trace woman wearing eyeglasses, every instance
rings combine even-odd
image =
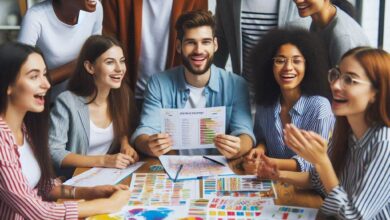
[[[313,187],[321,192],[325,198],[321,209],[324,214],[334,216],[340,219],[389,219],[390,213],[390,128],[390,54],[382,50],[363,47],[359,47],[351,50],[344,55],[338,68],[330,70],[328,79],[331,87],[332,97],[332,109],[336,117],[336,125],[329,151],[327,141],[315,133],[298,128],[293,125],[287,125],[285,129],[285,140],[288,146],[297,154],[313,164],[314,168],[305,173],[294,173],[283,171],[278,171],[272,161],[268,160],[264,161],[265,172],[261,175],[267,175],[272,178],[290,182],[305,187]]]
[[[247,173],[256,173],[261,161],[261,154],[273,161],[281,170],[300,171],[307,171],[311,165],[288,148],[283,140],[283,127],[290,122],[298,127],[319,133],[323,138],[328,138],[333,128],[334,119],[329,102],[325,97],[327,93],[326,80],[326,59],[320,41],[312,34],[303,30],[273,30],[263,37],[253,51],[252,58],[252,65],[254,74],[256,99],[257,104],[254,131],[257,142],[257,147],[251,150],[244,160],[243,166]]]

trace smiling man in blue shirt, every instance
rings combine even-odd
[[[172,141],[168,134],[161,133],[160,112],[162,108],[198,108],[222,106],[226,106],[226,134],[217,135],[214,140],[216,149],[180,150],[179,154],[195,155],[204,154],[221,154],[229,159],[241,156],[251,149],[255,141],[250,110],[248,87],[244,79],[237,75],[212,65],[214,54],[218,47],[217,40],[215,36],[215,22],[210,11],[193,11],[181,15],[177,21],[176,28],[178,33],[176,45],[177,51],[181,56],[183,65],[152,76],[147,84],[140,124],[133,135],[131,141],[139,151],[151,156],[161,156],[172,149]]]

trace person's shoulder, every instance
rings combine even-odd
[[[184,71],[182,66],[177,66],[172,68],[153,74],[150,78],[153,80],[158,80],[156,81],[166,80],[170,79],[175,78]]]
[[[352,35],[356,34],[356,32],[360,32],[363,33],[363,29],[357,22],[357,21],[341,9],[336,6],[336,11],[337,9],[336,16],[336,24],[334,27],[334,29],[338,31],[338,33],[348,34],[347,33],[349,30],[349,34]]]
[[[333,115],[330,103],[328,99],[324,97],[316,95],[311,95],[313,96],[303,96],[305,105],[306,105],[306,109],[312,112],[318,116],[320,118],[329,117],[327,116]]]
[[[371,152],[375,152],[374,154],[386,161],[387,161],[390,156],[390,127],[384,125],[380,125],[373,128],[375,129],[374,134],[370,137],[372,137],[370,142],[371,142],[369,150]]]
[[[389,143],[390,144],[390,127],[386,126],[377,126],[375,130],[375,131],[374,135],[379,139],[377,140],[384,141],[385,141]],[[390,145],[388,146],[390,149]]]
[[[30,8],[27,10],[26,15],[34,15],[38,16],[44,14],[42,13],[46,13],[46,11],[51,9],[52,5],[51,1],[47,0],[42,2],[41,2],[34,5]]]
[[[56,97],[55,104],[57,103],[61,103],[67,106],[69,106],[85,104],[85,98],[77,95],[74,93],[68,90],[65,91],[61,93]]]
[[[246,83],[246,80],[241,76],[240,75],[230,71],[228,71],[222,68],[218,67],[213,64],[211,67],[211,71],[212,71],[218,74],[218,76],[222,78],[222,80],[228,80],[233,82],[242,83]]]
[[[97,1],[95,13],[94,11],[92,14],[97,14],[103,16],[103,7],[100,1]]]

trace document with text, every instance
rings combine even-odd
[[[214,137],[218,134],[225,134],[226,116],[226,108],[223,106],[219,107],[204,108],[192,109],[161,109],[161,118],[162,132],[170,134],[173,142],[173,149],[179,150],[186,149],[195,149],[214,148]]]

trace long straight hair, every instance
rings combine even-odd
[[[95,63],[100,56],[109,49],[114,46],[119,46],[123,51],[123,48],[117,40],[111,37],[98,35],[94,35],[87,39],[82,48],[77,62],[75,71],[69,82],[68,89],[77,95],[84,97],[91,97],[93,98],[84,104],[91,104],[96,98],[98,91],[95,81],[94,76],[88,73],[84,66],[84,61],[88,61],[91,63]],[[108,153],[113,153],[118,150],[117,146],[121,138],[126,135],[130,135],[135,129],[138,120],[138,116],[135,109],[134,97],[126,82],[128,78],[126,73],[121,86],[117,89],[111,89],[108,98],[109,105],[108,110],[113,122],[114,132],[114,140]]]
[[[370,104],[365,111],[365,120],[369,126],[380,125],[390,127],[390,64],[390,54],[383,50],[366,47],[357,47],[344,54],[341,60],[347,57],[353,57],[363,68],[374,88],[377,92],[374,103]],[[347,120],[346,116],[336,116],[336,123],[334,132],[332,149],[330,153],[331,160],[337,174],[340,175],[345,165],[345,158],[348,147],[348,132],[350,132],[351,127]]]
[[[44,192],[52,186],[52,179],[54,175],[51,159],[48,146],[48,128],[49,124],[48,120],[49,110],[49,95],[46,95],[45,100],[45,104],[43,112],[36,113],[34,112],[27,112],[23,120],[26,130],[28,138],[27,139],[38,162],[41,172],[41,177],[39,181],[39,193],[42,197]],[[7,90],[9,86],[15,84],[19,76],[21,68],[27,60],[30,55],[35,53],[43,56],[41,52],[38,49],[28,45],[14,42],[11,43],[7,43],[0,46],[0,114],[6,114],[8,102]]]

